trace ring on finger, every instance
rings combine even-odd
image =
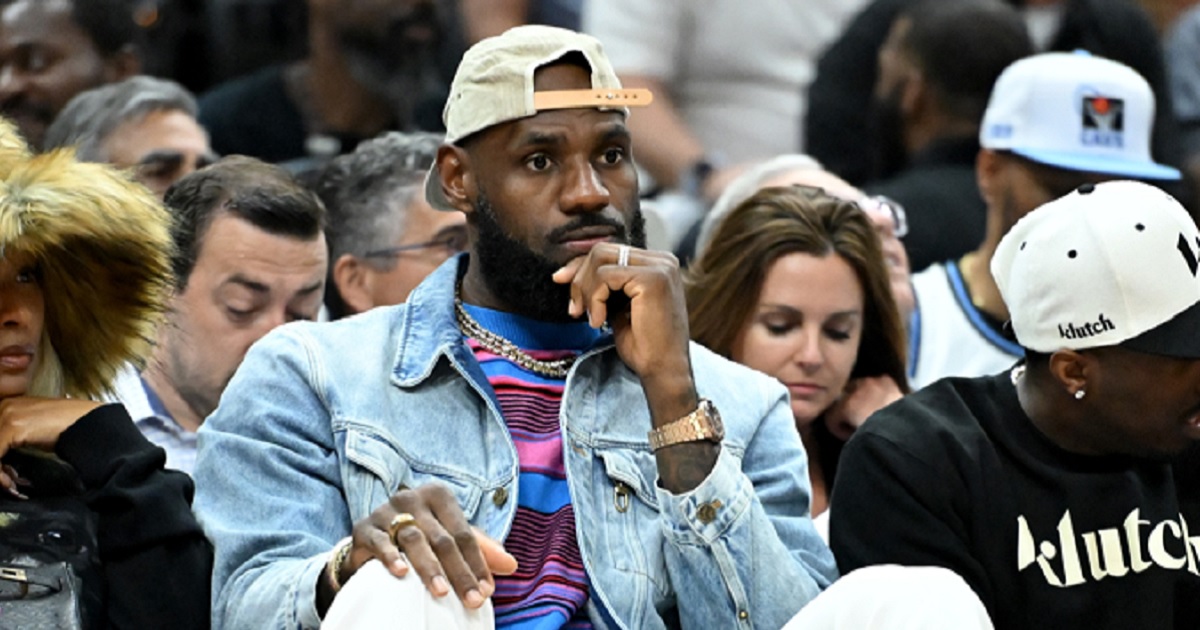
[[[619,248],[617,265],[623,267],[629,265],[630,249],[630,245],[620,245]]]
[[[389,537],[393,544],[400,547],[397,537],[401,530],[407,527],[416,525],[416,519],[411,513],[404,512],[394,515],[388,527]]]

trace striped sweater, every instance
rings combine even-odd
[[[497,576],[493,600],[497,629],[542,630],[565,628],[591,628],[585,609],[589,586],[576,538],[575,518],[565,472],[559,415],[565,380],[543,377],[483,348],[475,339],[467,340],[495,392],[504,420],[515,443],[519,464],[517,511],[504,547],[518,560],[519,568],[513,576]],[[485,328],[508,339],[536,359],[553,360],[584,351],[596,342],[600,334],[585,323],[554,324],[467,305],[468,313]]]

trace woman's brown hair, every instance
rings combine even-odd
[[[764,188],[735,208],[717,227],[706,249],[689,269],[686,278],[686,293],[692,339],[729,358],[735,340],[750,322],[769,267],[781,257],[796,252],[822,257],[836,253],[852,267],[864,293],[863,331],[851,377],[889,375],[902,391],[908,391],[906,372],[906,341],[904,329],[893,297],[878,235],[868,216],[854,203],[833,197],[816,188],[793,186]]]

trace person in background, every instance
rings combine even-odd
[[[541,24],[576,30],[580,29],[581,17],[584,0],[457,0],[465,37],[468,44],[473,44],[488,37],[499,35],[510,28],[524,24]]]
[[[439,70],[439,58],[447,44],[447,19],[443,3],[436,0],[404,0],[361,2],[353,0],[308,0],[308,56],[286,65],[275,65],[216,86],[200,96],[200,123],[210,132],[214,149],[222,155],[243,154],[274,163],[289,161],[296,172],[353,149],[357,144],[386,130],[440,129],[436,114],[445,97],[445,85]]]
[[[1174,111],[1178,121],[1183,154],[1182,164],[1189,188],[1185,206],[1189,207],[1193,217],[1200,220],[1200,60],[1200,5],[1194,5],[1179,15],[1171,26],[1164,40],[1164,49]]]
[[[688,270],[686,293],[692,339],[721,355],[772,376],[788,387],[793,418],[809,458],[808,475],[813,489],[812,511],[815,516],[825,512],[842,445],[874,411],[900,398],[907,390],[904,328],[894,301],[876,229],[860,206],[807,186],[764,188],[736,207],[717,225],[701,255]]]
[[[69,102],[47,130],[43,149],[48,150],[63,147],[75,147],[77,159],[92,162],[105,162],[122,169],[131,169],[133,176],[161,198],[172,184],[182,177],[214,162],[216,157],[210,147],[207,134],[196,121],[197,107],[194,97],[184,88],[173,81],[140,75],[80,93]]]
[[[193,486],[187,475],[163,470],[165,455],[139,433],[122,405],[98,403],[125,362],[143,360],[151,348],[148,341],[165,309],[171,281],[169,219],[158,200],[107,165],[80,163],[63,150],[31,157],[12,126],[0,121],[0,468],[0,583],[4,593],[2,625],[27,628],[206,628],[210,597],[212,550],[190,508]]]
[[[821,161],[827,168],[857,186],[872,178],[889,177],[891,173],[872,173],[870,152],[855,149],[869,145],[868,122],[872,94],[876,81],[878,55],[895,18],[903,9],[924,0],[871,0],[827,49],[816,66],[815,78],[808,90],[809,108],[803,123],[807,152]],[[1133,68],[1151,85],[1156,101],[1152,146],[1154,159],[1167,164],[1178,164],[1180,152],[1159,36],[1142,2],[1135,0],[1006,0],[1021,12],[1036,52],[1087,50],[1094,55],[1109,58]]]
[[[1180,178],[1179,170],[1154,162],[1149,152],[1155,105],[1150,85],[1130,67],[1080,51],[1076,53],[1043,53],[1017,61],[1003,72],[994,87],[981,128],[981,145],[976,172],[988,211],[986,235],[978,247],[958,259],[935,264],[912,277],[918,308],[913,329],[913,386],[919,388],[947,376],[980,376],[1005,370],[1023,356],[1024,351],[1004,327],[1010,315],[989,266],[999,241],[1018,220],[1043,203],[1067,193],[1085,183],[1127,178],[1170,183]]]
[[[651,176],[654,188],[660,192],[656,206],[672,233],[672,248],[694,220],[699,220],[729,182],[747,166],[772,156],[804,150],[800,127],[807,107],[806,93],[819,55],[867,0],[761,0],[752,6],[735,0],[692,2],[685,0],[606,0],[584,3],[582,29],[601,40],[612,57],[614,68],[628,87],[649,89],[656,98],[643,114],[630,120],[630,128],[639,146],[639,166]]]
[[[376,306],[402,303],[419,283],[440,264],[468,247],[465,217],[460,214],[436,211],[424,200],[423,185],[427,172],[433,163],[442,138],[438,134],[390,132],[362,144],[352,153],[334,159],[314,175],[313,189],[322,200],[327,211],[326,232],[330,263],[325,295],[325,303],[330,320],[365,311]]]
[[[172,224],[174,281],[167,323],[156,333],[153,355],[141,371],[131,366],[123,371],[115,387],[116,399],[124,403],[144,435],[167,450],[169,467],[191,473],[194,466],[197,430],[216,407],[226,386],[251,345],[274,328],[291,321],[316,319],[322,303],[327,267],[327,252],[323,231],[326,213],[319,200],[281,168],[244,156],[230,156],[180,179],[167,193],[165,203],[175,219]]]
[[[135,42],[137,32],[128,0],[14,0],[0,5],[0,114],[15,122],[22,136],[35,150],[42,147],[45,131],[64,106],[77,94],[88,89],[135,75],[141,71],[141,60]]]
[[[736,207],[759,190],[774,186],[800,185],[822,189],[825,193],[857,204],[867,212],[879,236],[893,294],[902,322],[908,325],[915,308],[910,269],[905,248],[901,240],[907,230],[906,211],[902,206],[885,197],[869,197],[840,178],[826,170],[810,156],[799,154],[787,154],[775,157],[749,169],[731,182],[702,221],[695,225],[689,238],[695,251],[701,251],[708,245],[717,226]],[[695,255],[685,252],[680,259],[689,260]]]
[[[973,0],[961,2],[926,0],[906,8],[895,21],[879,53],[877,79],[872,105],[870,150],[876,154],[880,172],[893,174],[862,185],[868,193],[894,199],[907,210],[908,232],[903,239],[914,273],[934,263],[964,255],[985,237],[986,208],[975,177],[975,162],[979,149],[979,127],[993,86],[1000,73],[1010,64],[1034,52],[1019,12],[998,0]]]

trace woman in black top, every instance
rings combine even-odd
[[[11,126],[0,121],[0,334],[0,459],[0,576],[0,619],[5,627],[160,628],[208,627],[211,550],[191,511],[192,483],[186,474],[164,471],[165,453],[142,437],[121,405],[97,403],[123,364],[143,359],[169,295],[169,215],[146,190],[107,166],[79,163],[67,152],[31,157]]]

